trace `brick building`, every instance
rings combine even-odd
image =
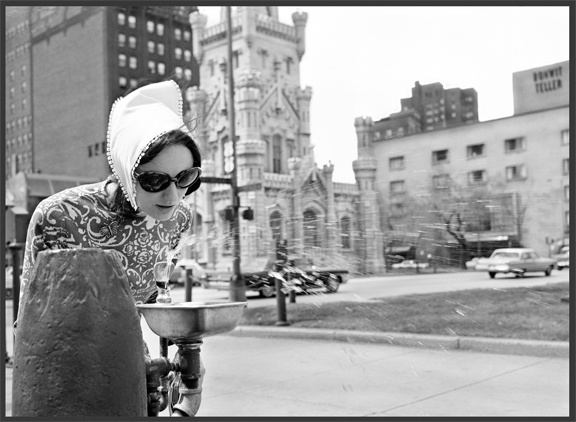
[[[198,9],[190,6],[149,7],[141,6],[122,7],[66,6],[36,6],[32,7],[8,7],[7,12],[18,22],[9,41],[15,45],[7,80],[14,91],[22,91],[28,98],[7,98],[7,107],[12,113],[6,121],[11,124],[9,133],[11,166],[6,176],[22,171],[75,176],[105,177],[109,172],[105,152],[106,131],[109,111],[113,102],[141,80],[155,81],[178,75],[185,86],[197,86],[199,82],[198,67],[192,54],[192,33],[188,20],[189,14]],[[28,144],[26,151],[19,150],[18,134],[12,130],[14,120],[18,128],[18,119],[30,122],[28,138],[22,133],[22,148]]]

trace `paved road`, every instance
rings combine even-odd
[[[377,344],[345,343],[307,339],[240,337],[221,335],[206,339],[202,348],[202,357],[207,370],[202,404],[198,416],[481,416],[492,417],[503,416],[569,416],[569,359],[480,353],[469,351],[438,350]],[[551,277],[535,276],[522,279],[501,276],[492,281],[485,274],[472,272],[462,273],[354,279],[343,285],[337,294],[299,295],[297,301],[367,300],[374,297],[478,288],[505,288],[568,281],[569,272],[554,272]],[[228,300],[228,293],[195,288],[192,296],[194,301]],[[143,333],[153,355],[158,355],[158,339],[142,321]],[[12,306],[8,300],[6,310],[9,353],[12,354],[11,330]],[[7,417],[11,411],[11,369],[6,380]],[[248,306],[266,306],[275,304],[275,299],[249,299]],[[172,291],[174,301],[184,301],[184,289],[180,287]],[[176,352],[175,346],[170,346],[169,357]]]
[[[307,295],[298,295],[296,299],[297,303],[304,303],[346,301],[361,301],[383,297],[473,289],[502,289],[525,286],[534,286],[552,283],[564,282],[569,280],[569,271],[553,271],[551,276],[547,277],[538,273],[530,274],[523,278],[505,275],[497,275],[495,279],[490,279],[487,273],[473,271],[436,274],[414,274],[403,276],[391,276],[364,278],[355,278],[342,285],[336,294],[326,294],[323,289],[313,290]],[[229,301],[228,291],[221,291],[194,287],[192,291],[192,301]],[[260,298],[257,292],[248,291],[246,295],[248,299],[250,307],[271,306],[276,304],[276,298]],[[184,301],[185,293],[182,286],[177,286],[172,289],[173,301]]]

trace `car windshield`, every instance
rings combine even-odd
[[[513,258],[517,258],[519,257],[519,253],[515,252],[497,252],[493,254],[492,258],[504,258],[508,259]]]

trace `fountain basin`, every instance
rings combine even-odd
[[[151,330],[160,337],[168,338],[177,344],[200,342],[203,338],[232,331],[239,324],[246,302],[179,302],[181,303],[157,304],[138,304],[137,307],[144,316]]]

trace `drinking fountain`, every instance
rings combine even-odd
[[[156,416],[169,405],[173,416],[194,416],[200,405],[202,389],[200,385],[201,370],[200,349],[204,338],[231,331],[239,324],[246,302],[182,302],[174,303],[138,304],[137,308],[144,317],[151,330],[161,338],[161,356],[156,359],[149,359],[146,364],[148,395],[157,401],[149,404],[149,416]],[[179,348],[175,361],[170,361],[167,356],[167,343],[169,339]],[[177,397],[169,398],[169,383],[174,380],[170,377],[175,377],[175,385],[173,389],[178,386]]]

